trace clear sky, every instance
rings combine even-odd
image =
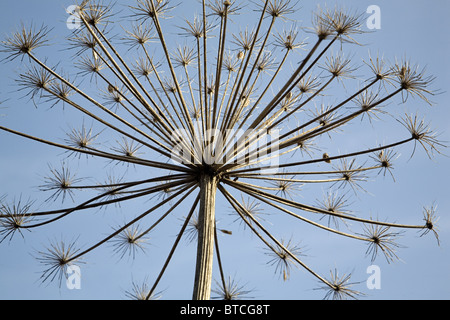
[[[400,158],[395,164],[395,183],[389,176],[372,178],[363,185],[367,192],[351,198],[351,209],[363,216],[374,216],[391,221],[416,224],[422,222],[422,208],[437,204],[439,216],[440,247],[431,234],[423,238],[417,231],[407,231],[399,242],[405,246],[397,251],[401,261],[388,265],[381,256],[373,263],[380,267],[382,286],[380,290],[368,290],[365,284],[368,277],[366,270],[372,263],[365,255],[365,245],[334,236],[271,212],[266,219],[273,231],[287,239],[291,237],[306,247],[305,262],[321,274],[327,276],[330,270],[338,269],[340,273],[353,273],[352,281],[362,282],[354,288],[363,292],[371,299],[450,299],[450,202],[448,180],[450,175],[449,150],[444,151],[447,156],[438,156],[430,160],[420,147],[410,161],[411,145],[399,149]],[[181,226],[180,218],[187,214],[187,207],[177,211],[162,227],[150,235],[148,250],[133,261],[113,256],[111,245],[106,245],[87,257],[82,267],[82,290],[68,290],[64,285],[60,288],[55,284],[41,284],[39,280],[41,267],[34,257],[52,239],[76,239],[85,248],[102,237],[128,217],[144,211],[151,201],[142,201],[119,208],[113,207],[68,218],[49,227],[24,233],[24,240],[19,236],[0,244],[0,299],[125,299],[125,290],[130,290],[133,282],[140,283],[147,279],[151,286],[159,271]],[[405,57],[427,68],[427,73],[436,77],[433,87],[443,93],[432,98],[434,105],[430,107],[418,99],[411,99],[404,105],[397,101],[389,103],[393,115],[418,112],[441,134],[439,139],[450,143],[450,110],[448,104],[450,76],[450,40],[448,36],[450,4],[447,0],[423,1],[352,0],[348,1],[298,1],[299,10],[289,16],[301,26],[309,27],[311,14],[317,3],[333,6],[338,3],[362,13],[372,4],[381,8],[381,28],[360,37],[363,47],[343,45],[344,51],[354,55],[355,63],[361,65],[370,53],[381,52],[389,62]],[[317,290],[318,282],[302,269],[293,270],[290,280],[285,282],[275,273],[258,239],[233,221],[229,205],[219,199],[217,211],[222,228],[233,230],[233,236],[220,236],[225,269],[249,289],[254,289],[250,296],[259,299],[321,299],[325,292]],[[63,158],[61,151],[0,132],[0,196],[36,200],[35,207],[42,209],[60,207],[60,201],[50,204],[44,202],[49,195],[40,193],[37,186],[41,185],[49,164],[58,165]],[[40,104],[37,109],[19,90],[15,80],[27,61],[1,62],[0,94],[1,98],[0,125],[60,142],[68,128],[82,125],[83,118],[67,106],[50,109],[50,104]],[[1,40],[23,22],[39,25],[43,23],[54,29],[49,33],[52,46],[41,51],[43,60],[47,57],[50,65],[70,66],[75,59],[74,51],[67,51],[66,37],[71,34],[66,25],[67,15],[65,8],[72,4],[70,0],[60,1],[7,0],[2,2],[0,13],[0,34]],[[407,137],[408,133],[399,123],[389,117],[372,126],[367,122],[348,128],[349,132],[338,135],[339,146],[330,145],[336,150],[347,152]],[[195,260],[195,245],[184,241],[180,245],[166,275],[159,286],[163,299],[187,299],[191,297]],[[113,169],[141,179],[146,173],[139,168],[107,165],[82,158],[70,164],[83,177],[92,177],[91,181],[102,181]],[[182,20],[202,11],[198,1],[188,0],[170,14],[174,17],[163,22],[172,38],[176,38],[176,26],[184,24]],[[300,195],[305,202],[312,204],[325,192],[322,188],[313,188]],[[235,22],[242,23],[256,16],[250,3]],[[118,0],[116,7],[120,17],[127,17],[126,1]],[[310,45],[314,35],[304,34]],[[81,82],[84,87],[90,87],[88,79]],[[72,205],[70,199],[61,206]],[[368,73],[364,68],[361,77]],[[328,102],[335,103],[332,96]]]

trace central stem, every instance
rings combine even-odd
[[[198,238],[197,259],[193,299],[196,300],[210,300],[211,295],[212,273],[213,266],[214,246],[215,222],[215,202],[217,187],[217,178],[208,174],[202,174],[200,177],[200,208],[198,220]]]

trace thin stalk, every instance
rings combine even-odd
[[[208,98],[207,81],[208,77],[207,66],[207,32],[206,9],[206,4],[205,0],[202,0],[203,27],[203,70],[204,92],[204,103],[205,103],[204,107],[206,116],[205,119],[206,123],[206,127],[207,133],[210,128],[210,109],[209,111],[210,106],[208,103]],[[209,141],[209,137],[205,138]]]
[[[149,111],[155,119],[163,125],[165,130],[166,130],[165,134],[170,134],[171,131],[162,120],[157,112],[150,106],[132,83],[128,78],[114,59],[103,44],[95,32],[86,20],[83,14],[79,14],[80,18],[82,19],[83,23],[89,32],[95,40],[111,62],[120,74],[123,79],[125,80],[132,90],[137,96],[138,100],[140,100]],[[96,29],[103,38],[106,39],[102,33],[96,28]],[[116,50],[110,45],[110,46],[114,52]],[[155,104],[152,98],[152,102],[156,107],[156,102]],[[130,72],[134,77],[134,75],[130,70]]]
[[[240,125],[239,129],[241,129],[250,116],[256,108],[260,103],[265,95],[269,90],[276,79],[278,75],[285,63],[290,52],[290,50],[287,50],[287,51],[279,65],[274,75],[272,76],[270,81],[263,92],[260,95],[258,99],[252,107]]]
[[[218,61],[217,65],[216,78],[214,104],[213,110],[212,127],[215,128],[214,126],[216,123],[218,101],[220,86],[221,75],[224,55],[227,30],[228,12],[228,2],[225,6],[225,10],[224,15],[221,20],[221,33],[219,41],[220,45],[220,49],[218,55]]]
[[[111,200],[100,203],[89,205],[90,203],[110,194],[117,192],[115,191],[106,193],[106,194],[98,196],[92,199],[73,209],[68,211],[61,215],[52,219],[39,223],[32,225],[25,226],[23,229],[30,229],[40,227],[51,223],[59,220],[78,210],[83,209],[93,208],[113,203],[120,202],[133,199],[140,197],[149,195],[163,190],[166,188],[174,187],[188,183],[192,180],[186,179],[187,180],[176,182],[172,182],[162,185],[150,188],[143,192],[129,196]],[[123,190],[129,188],[129,185],[124,187],[118,188],[118,190]]]
[[[256,67],[257,62],[258,62],[263,50],[263,45],[259,52],[258,57],[250,73],[244,86],[241,91],[241,85],[243,81],[246,71],[251,59],[252,54],[258,40],[259,33],[263,22],[266,11],[270,1],[266,0],[261,16],[260,16],[256,31],[255,30],[254,38],[246,59],[245,65],[241,74],[236,88],[237,88],[233,97],[230,110],[234,110],[229,113],[233,114],[235,108],[233,106],[239,93],[239,89],[241,92],[236,109],[239,105],[239,101],[242,99],[242,95],[246,88],[249,82],[253,72]],[[275,19],[271,19],[271,29],[275,21]],[[267,41],[270,32],[269,31],[264,41]],[[228,122],[225,127],[226,129],[228,126]],[[231,119],[226,120],[230,121]]]
[[[320,171],[312,172],[314,171],[307,172],[309,171],[299,172],[285,172],[263,173],[259,173],[237,174],[228,174],[227,177],[235,177],[252,179],[257,178],[263,178],[261,179],[269,178],[269,176],[278,176],[283,175],[281,176],[289,175],[293,176],[302,175],[330,175],[337,174],[352,173],[361,172],[379,169],[383,168],[382,164],[381,165],[363,168],[359,168],[350,170],[328,171]]]
[[[68,146],[60,144],[39,138],[20,132],[4,127],[0,126],[0,130],[1,130],[35,141],[52,146],[67,150],[103,158],[125,162],[163,169],[176,171],[189,173],[192,171],[187,168],[170,164],[135,158],[116,155],[103,152],[95,152]]]
[[[358,240],[369,242],[373,242],[374,240],[370,238],[361,237],[359,236],[347,233],[328,227],[322,225],[304,217],[294,213],[262,197],[255,194],[248,190],[247,189],[247,194],[254,198],[267,204],[295,218],[312,225],[319,228],[339,235]]]
[[[401,92],[402,88],[397,90],[363,110],[357,111],[343,118],[337,120],[324,126],[320,125],[304,133],[298,135],[289,139],[285,139],[289,136],[299,131],[321,118],[340,108],[352,100],[357,96],[375,84],[379,80],[375,80],[349,98],[344,101],[335,107],[318,116],[314,119],[291,131],[278,138],[279,144],[274,147],[270,146],[271,142],[260,148],[257,152],[271,152],[271,150],[276,150],[277,152],[294,144],[298,144],[299,142],[308,140],[335,128],[351,120],[384,102],[390,99]],[[229,169],[233,165],[229,165],[225,168]],[[262,148],[266,148],[265,150],[261,151]],[[253,154],[256,151],[252,151]]]
[[[272,100],[266,107],[258,116],[248,128],[253,129],[262,123],[264,124],[263,120],[287,95],[287,94],[293,90],[298,83],[326,52],[338,38],[336,36],[322,51],[319,55],[314,61],[307,69],[302,75],[301,77],[297,78],[300,73],[319,47],[323,39],[319,38],[315,45],[311,50],[307,56],[302,62],[298,69],[294,73],[285,85]],[[241,148],[242,143],[246,143],[246,140],[250,137],[241,137],[238,142],[237,149]],[[261,130],[256,130],[255,134]]]
[[[231,78],[232,73],[230,70],[228,73],[227,80],[226,82],[224,91],[222,95],[222,98],[220,106],[216,120],[215,125],[214,123],[214,128],[218,128],[219,126],[219,121],[220,121],[223,108],[225,100],[226,95],[227,95]]]
[[[121,101],[120,104],[125,110],[143,125],[152,132],[156,135],[162,140],[166,142],[172,147],[171,142],[167,140],[165,136],[160,133],[152,128],[140,118],[135,114]],[[151,118],[150,120],[145,113],[141,110],[124,95],[121,91],[117,91],[121,98],[125,100],[128,103],[142,116],[149,122],[151,122]],[[110,86],[113,86],[111,82],[100,72],[96,73]]]
[[[164,200],[142,214],[125,225],[121,228],[120,228],[110,235],[77,255],[72,258],[67,262],[75,261],[79,259],[83,256],[99,247],[116,236],[142,219],[157,209],[180,195],[185,192],[189,189],[194,187],[198,183],[193,182],[178,192]]]
[[[154,139],[115,114],[79,89],[74,85],[58,74],[38,59],[33,54],[29,53],[30,58],[43,68],[49,72],[79,94],[99,108],[134,130],[138,132],[153,142],[157,144],[160,143]],[[89,112],[83,108],[66,98],[61,97],[54,92],[48,91],[52,94],[81,111],[85,113],[96,120],[110,127],[120,133],[142,144],[159,153],[162,153],[162,150],[148,144],[138,139],[132,135],[125,132],[121,130]],[[47,91],[51,89],[46,88]]]
[[[158,34],[165,56],[170,70],[170,72],[174,82],[182,105],[181,112],[186,118],[184,119],[188,120],[188,124],[190,132],[192,134],[193,142],[195,139],[195,129],[191,119],[187,105],[183,96],[181,90],[170,56],[166,43],[164,35],[160,24],[159,19],[156,13],[152,18]],[[153,11],[156,12],[153,0],[151,0],[151,3]]]
[[[274,104],[278,101],[283,99],[289,91],[286,91],[289,87],[295,80],[298,76],[304,67],[314,54],[319,47],[323,40],[323,39],[319,38],[315,45],[310,51],[306,57],[298,68],[293,74],[289,80],[287,81],[285,85],[279,92],[266,107],[253,122],[249,127],[254,128],[263,121],[264,118],[269,114],[272,109]]]
[[[400,145],[408,143],[416,139],[412,137],[407,139],[387,145],[379,147],[347,154],[336,156],[330,157],[326,159],[322,158],[318,159],[307,160],[305,161],[287,164],[280,164],[278,168],[281,169],[292,167],[300,166],[304,165],[337,160],[345,158],[354,157],[370,153],[372,153],[388,149],[393,148]],[[251,168],[235,171],[231,171],[232,174],[245,173],[261,170],[269,169],[272,168],[267,166],[254,169],[256,168]]]
[[[165,272],[182,237],[188,225],[190,220],[192,217],[199,202],[200,198],[198,195],[181,229],[169,254],[169,255],[166,260],[163,267],[156,280],[149,292],[145,300],[149,300],[152,295],[156,289],[156,288]]]
[[[226,283],[223,268],[222,261],[220,253],[218,240],[217,231],[217,223],[215,224],[214,235],[215,245],[217,260],[220,274],[223,288],[224,288],[224,291],[226,287]]]
[[[75,207],[56,210],[39,212],[27,213],[27,217],[39,217],[60,214],[66,213],[70,211],[86,210],[97,207],[124,201],[132,199],[131,197],[125,197],[107,201],[101,202],[95,204],[89,205],[88,204],[101,198],[116,193],[116,191],[121,189],[114,189],[116,190],[111,190],[89,200],[82,204]],[[141,181],[104,185],[100,185],[95,188],[120,187],[128,187],[128,188],[142,184],[165,181],[176,180],[181,179],[185,179],[189,177],[189,175],[180,174],[178,175],[166,176],[145,180]],[[7,218],[7,215],[0,215],[0,218]],[[178,185],[169,185],[169,187],[173,187]]]
[[[402,92],[404,89],[400,88],[366,108],[355,112],[347,116],[337,120],[319,128],[315,132],[311,132],[305,135],[301,135],[301,137],[295,137],[291,139],[287,140],[280,144],[281,149],[289,146],[302,140],[306,140],[315,137],[331,130],[344,124],[362,114],[372,109],[388,100],[392,98],[396,95]]]
[[[229,180],[225,179],[222,181],[228,184],[235,188],[245,192],[244,189],[249,190],[254,193],[282,204],[290,206],[304,211],[316,213],[320,213],[344,219],[358,222],[376,225],[398,228],[413,229],[424,229],[427,227],[423,225],[411,225],[392,223],[378,221],[359,218],[330,211],[321,209],[306,205],[271,194],[269,194],[251,187],[248,184],[240,182],[236,182]]]
[[[239,203],[223,186],[219,186],[220,191],[226,196],[229,201],[247,224],[252,230],[255,230],[251,223],[244,219],[242,213],[243,211],[250,218],[253,223],[257,225],[259,229],[260,229],[280,248],[285,252],[300,265],[306,270],[319,280],[331,288],[335,287],[328,281],[315,272],[295,255],[293,254],[279,241],[268,231],[264,228],[258,220],[254,218],[252,214]],[[238,208],[235,208],[237,204]],[[273,247],[269,247],[272,249],[273,251]]]

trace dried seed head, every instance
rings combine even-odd
[[[31,202],[23,203],[21,199],[11,204],[7,204],[2,201],[0,204],[0,244],[9,237],[10,242],[17,232],[18,233],[23,237],[24,237],[22,230],[26,230],[26,225],[31,222],[33,218],[30,212],[31,206],[34,204]]]
[[[280,109],[284,111],[285,112],[290,112],[292,108],[291,108],[295,103],[297,100],[292,91],[290,92],[288,92],[285,98],[281,101],[280,105]]]
[[[242,60],[242,58],[239,58],[239,54],[241,54],[241,52],[236,56],[238,57],[235,57],[230,54],[225,54],[223,62],[223,69],[229,72],[236,72],[238,68],[239,64],[239,60]]]
[[[265,52],[255,64],[256,70],[258,70],[260,72],[267,72],[274,69],[276,64],[274,58],[272,58],[272,54],[269,52]]]
[[[104,195],[104,199],[108,201],[118,199],[121,194],[121,193],[118,189],[122,186],[124,185],[124,176],[120,177],[115,176],[112,174],[108,174],[108,175],[105,181],[103,182],[98,183],[98,188],[103,196]],[[115,202],[115,205],[118,209],[121,205],[120,202]]]
[[[191,243],[195,242],[198,238],[198,232],[200,227],[198,218],[198,214],[194,214],[189,221],[188,225],[185,232],[188,242]],[[183,222],[184,223],[185,219],[184,217]]]
[[[123,137],[121,142],[117,141],[115,142],[119,145],[117,147],[111,148],[111,150],[123,156],[132,158],[137,157],[139,149],[143,146],[139,144],[134,141],[135,140],[130,140],[124,137]]]
[[[56,81],[51,84],[49,89],[49,93],[45,95],[48,99],[47,101],[49,102],[53,102],[52,107],[61,102],[65,105],[67,99],[71,96],[75,94],[74,90],[70,85],[65,82],[61,81]]]
[[[216,284],[217,288],[212,290],[213,294],[214,293],[218,295],[212,299],[229,301],[234,300],[248,299],[250,297],[246,296],[252,291],[250,290],[245,290],[245,285],[239,285],[237,281],[230,277],[220,282],[216,280]]]
[[[176,94],[181,86],[185,83],[184,82],[181,78],[181,76],[178,80],[177,78],[178,82],[175,82],[173,78],[165,77],[164,78],[162,81],[163,89],[164,90],[172,94]]]
[[[140,47],[145,45],[153,40],[157,39],[156,33],[154,31],[152,25],[139,24],[141,25],[133,25],[131,31],[126,31],[127,35],[126,37],[122,38],[125,44],[129,46],[129,50],[135,47]]]
[[[379,94],[370,90],[366,90],[356,97],[353,101],[356,105],[356,107],[362,112],[361,122],[364,118],[366,115],[371,123],[372,120],[379,119],[379,114],[387,114],[387,112],[383,110],[383,105],[378,104]]]
[[[425,223],[424,230],[421,235],[422,237],[432,231],[437,241],[438,245],[440,245],[440,241],[438,231],[438,227],[437,229],[436,225],[439,219],[436,214],[438,208],[434,205],[430,207],[424,207],[424,219]]]
[[[280,273],[284,281],[290,280],[290,276],[292,267],[297,266],[297,262],[291,257],[293,256],[298,257],[305,256],[304,251],[304,247],[302,247],[298,244],[294,244],[291,238],[289,241],[281,240],[280,243],[285,248],[279,247],[275,250],[268,249],[267,255],[271,256],[273,258],[267,263],[276,267],[275,273]]]
[[[435,78],[431,76],[427,76],[425,68],[420,69],[418,65],[412,65],[410,61],[397,62],[394,66],[393,71],[401,88],[403,91],[403,99],[405,103],[410,95],[417,96],[424,101],[431,105],[432,104],[427,97],[436,93],[429,89]]]
[[[350,160],[346,158],[340,159],[340,165],[335,166],[335,171],[338,172],[336,177],[341,179],[339,186],[340,187],[350,186],[356,194],[356,190],[365,190],[361,187],[360,182],[364,182],[367,181],[367,177],[361,169],[364,167],[356,165],[356,159]],[[336,182],[334,185],[340,182]]]
[[[70,273],[68,272],[68,268],[72,266],[77,266],[82,262],[81,258],[77,256],[80,250],[76,248],[75,242],[67,244],[63,241],[59,241],[50,244],[44,251],[39,251],[36,258],[45,268],[41,277],[42,282],[52,281],[58,280],[59,286],[61,286],[63,282]]]
[[[310,111],[311,117],[316,120],[319,124],[319,125],[323,127],[327,125],[333,121],[336,117],[337,116],[337,112],[336,111],[330,112],[332,108],[332,106],[327,106],[323,104],[321,104],[320,108],[316,107],[314,111]]]
[[[135,259],[137,252],[145,252],[145,247],[148,241],[148,238],[146,238],[144,233],[141,230],[139,226],[133,226],[124,230],[115,237],[111,241],[114,247],[114,252],[119,255],[121,260],[126,254],[130,258]]]
[[[26,72],[20,74],[17,81],[20,87],[19,91],[24,90],[28,90],[27,94],[32,101],[37,95],[42,96],[46,89],[50,88],[55,80],[53,76],[46,70],[42,68],[34,66],[30,66]]]
[[[394,169],[393,162],[393,161],[399,157],[399,155],[393,150],[395,149],[386,149],[388,150],[383,150],[371,156],[371,160],[372,159],[379,165],[380,169],[379,173],[383,172],[385,177],[387,171],[388,171],[395,182],[394,174],[393,176],[392,170]]]
[[[301,140],[298,142],[297,143],[298,149],[301,152],[302,156],[305,154],[311,157],[313,156],[314,152],[320,150],[317,146],[313,139],[310,139],[306,140]],[[305,133],[303,132],[301,133],[299,133],[299,135],[303,135]]]
[[[174,55],[173,59],[175,63],[175,66],[184,67],[186,67],[190,65],[197,57],[194,49],[185,46],[181,47],[178,47],[177,50]]]
[[[432,158],[435,152],[439,154],[441,153],[439,148],[444,148],[447,146],[437,139],[437,134],[430,129],[429,124],[426,124],[424,119],[420,120],[417,113],[415,116],[405,114],[407,115],[399,121],[411,133],[412,137],[415,141],[421,145],[426,152],[429,158]],[[411,156],[412,157],[415,152],[415,147]]]
[[[317,12],[313,14],[312,23],[313,27],[312,28],[313,32],[317,35],[320,40],[324,40],[335,33],[335,31],[330,24],[326,17],[323,16],[324,14],[323,10],[319,7]]]
[[[273,187],[273,188],[276,192],[277,195],[280,195],[285,198],[294,199],[297,195],[297,194],[300,190],[302,185],[298,182],[292,181],[295,177],[293,176],[289,176],[288,174],[281,176],[280,177],[280,178],[276,180],[270,180],[269,182]]]
[[[105,100],[105,105],[111,105],[114,110],[116,111],[121,107],[123,102],[127,99],[127,96],[128,92],[125,86],[120,87],[117,85],[108,84],[108,85],[105,91],[102,91],[102,96]]]
[[[367,256],[371,255],[371,262],[373,263],[376,259],[381,250],[388,263],[394,262],[399,259],[395,252],[396,249],[401,247],[396,241],[402,233],[398,232],[391,232],[390,227],[378,225],[370,224],[364,224],[364,235],[368,240],[368,248],[366,252]]]
[[[244,226],[244,230],[247,226],[247,224],[241,217],[241,215],[245,217],[247,221],[251,224],[253,221],[250,217],[250,216],[255,219],[258,220],[265,220],[261,217],[264,213],[264,212],[260,205],[257,201],[250,198],[245,199],[242,195],[241,197],[241,201],[240,203],[242,207],[242,210],[239,206],[239,211],[240,215],[234,220],[234,222],[238,222],[238,220],[240,224]],[[234,211],[232,215],[233,215],[237,214]]]
[[[190,115],[192,119],[199,120],[201,119],[201,114],[202,112],[200,108],[196,108],[192,107],[190,111]]]
[[[167,13],[171,11],[174,7],[169,6],[169,0],[157,0],[155,4],[153,0],[137,0],[137,7],[130,6],[131,10],[134,11],[135,16],[138,21],[143,20],[154,19],[155,17],[162,18],[168,18]]]
[[[50,30],[44,25],[38,28],[32,25],[30,26],[26,26],[22,23],[19,30],[14,33],[9,37],[5,40],[1,42],[1,48],[0,52],[5,52],[3,53],[10,54],[5,58],[8,60],[13,60],[19,56],[31,54],[32,51],[40,47],[48,45],[48,41],[46,38]]]
[[[254,31],[249,31],[247,27],[244,31],[240,31],[238,35],[233,34],[234,41],[232,42],[245,52],[249,51],[252,47],[253,43],[255,40],[256,35]],[[258,45],[259,39],[257,39],[255,43],[255,47],[259,46]],[[242,57],[243,58],[245,54],[246,53],[242,53]],[[239,52],[238,58],[240,58],[239,55],[241,55]]]
[[[236,2],[237,1],[221,0],[214,0],[214,2],[210,1],[207,5],[212,11],[212,15],[215,15],[221,18],[222,18],[226,15],[228,16],[237,14],[240,9],[240,7],[235,6]]]
[[[317,200],[318,207],[323,210],[330,212],[330,215],[324,215],[323,218],[328,217],[328,226],[330,227],[331,223],[333,223],[336,229],[339,229],[339,222],[346,222],[343,218],[332,215],[334,214],[347,215],[351,216],[351,211],[347,210],[348,204],[348,199],[346,195],[341,195],[337,192],[328,191],[324,196],[324,197],[321,201]]]
[[[321,85],[319,80],[318,77],[313,77],[311,74],[307,77],[303,77],[297,85],[297,87],[302,95],[307,94],[314,94],[320,86]]]
[[[83,55],[80,59],[76,64],[76,65],[80,70],[81,68],[80,74],[85,75],[90,74],[95,75],[105,68],[105,66],[102,60],[98,58],[92,57],[88,55]]]
[[[363,61],[371,70],[375,76],[377,80],[382,81],[389,82],[387,83],[392,84],[391,80],[395,77],[394,73],[392,69],[393,68],[388,68],[386,67],[386,63],[382,57],[378,54],[375,60],[371,55],[369,52],[369,60],[367,63],[364,59]]]
[[[340,300],[353,299],[357,299],[358,297],[363,295],[361,292],[351,289],[352,286],[359,283],[353,283],[349,282],[351,278],[351,274],[346,275],[344,274],[341,278],[339,275],[337,270],[333,270],[335,271],[330,271],[330,279],[328,280],[328,284],[319,288],[327,291],[326,295],[325,295],[324,299]]]
[[[293,5],[291,0],[270,0],[266,8],[266,13],[274,18],[280,18],[285,19],[284,16],[296,12],[295,4],[294,3]],[[264,4],[258,4],[261,9],[263,9],[264,8]]]
[[[92,127],[88,129],[83,123],[81,129],[73,129],[69,132],[65,134],[69,137],[65,141],[68,145],[74,147],[74,148],[85,149],[89,148],[93,146],[100,133],[94,135]]]
[[[357,43],[357,41],[352,38],[352,35],[364,33],[361,28],[363,21],[363,14],[351,13],[342,8],[336,7],[333,9],[325,8],[321,13],[319,17],[325,25],[337,35],[342,40]]]
[[[147,281],[143,282],[145,283],[139,284],[133,282],[131,291],[126,291],[125,293],[126,297],[132,300],[142,301],[151,300],[158,300],[162,298],[161,292],[156,293],[152,293],[149,298],[148,296],[149,294],[151,289],[147,283]],[[160,1],[162,0],[157,0]]]
[[[109,23],[108,19],[112,17],[112,4],[105,4],[100,0],[95,1],[85,1],[79,6],[79,10],[80,18],[84,19],[90,25],[96,27],[100,25],[106,25]]]
[[[50,174],[44,178],[44,184],[39,187],[41,191],[54,191],[54,193],[45,201],[56,200],[62,195],[62,202],[64,202],[67,195],[74,201],[73,194],[74,196],[74,184],[82,181],[82,178],[76,178],[76,174],[72,174],[68,166],[63,162],[60,169],[56,169],[49,165]]]
[[[298,29],[292,26],[289,30],[285,30],[281,33],[277,33],[275,36],[275,45],[276,45],[286,50],[291,51],[297,49],[302,48],[307,45],[306,44],[305,42],[301,41],[297,42],[296,40],[298,36]]]
[[[137,59],[133,65],[134,69],[133,72],[138,76],[143,77],[141,76],[147,77],[149,76],[157,70],[161,65],[160,63],[155,63],[152,58],[148,59],[146,58],[148,57],[142,57],[142,56]]]
[[[195,16],[192,23],[191,21],[186,19],[185,22],[187,25],[187,27],[180,27],[181,29],[185,31],[182,35],[195,37],[198,40],[204,37],[205,33],[203,19],[197,16]],[[214,25],[210,22],[206,20],[206,34],[208,37],[208,33],[214,29]]]
[[[352,78],[352,73],[355,69],[351,64],[352,58],[345,58],[342,53],[330,56],[326,58],[325,66],[321,66],[321,68],[327,71],[337,78]]]

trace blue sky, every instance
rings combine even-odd
[[[447,178],[450,174],[449,157],[440,155],[430,160],[420,148],[410,161],[411,145],[399,148],[400,157],[395,164],[395,182],[389,177],[378,176],[363,185],[367,192],[352,198],[351,207],[356,213],[366,217],[373,215],[391,221],[417,224],[422,220],[422,207],[436,204],[440,215],[439,224],[441,247],[431,235],[422,238],[417,231],[407,231],[399,242],[405,246],[398,251],[401,261],[389,265],[380,257],[375,262],[381,269],[382,289],[373,291],[366,288],[367,269],[372,263],[365,255],[366,246],[319,231],[276,213],[271,213],[266,219],[275,234],[300,241],[307,249],[305,262],[325,277],[336,267],[340,273],[353,273],[352,280],[362,283],[354,288],[365,292],[370,299],[450,299],[450,198]],[[114,256],[110,245],[106,245],[87,257],[82,267],[82,290],[72,290],[52,284],[41,284],[39,280],[41,267],[33,256],[53,239],[77,239],[84,248],[104,236],[114,227],[145,209],[151,201],[134,203],[70,217],[49,227],[24,233],[25,238],[17,237],[0,245],[0,299],[123,299],[134,281],[139,284],[147,278],[150,286],[158,273],[181,225],[180,218],[187,214],[189,203],[150,235],[148,253],[138,256],[134,262]],[[427,73],[436,77],[434,87],[444,93],[431,98],[436,103],[431,107],[417,99],[409,99],[406,105],[397,100],[389,104],[389,111],[394,115],[417,112],[441,133],[440,140],[450,141],[450,111],[448,107],[450,38],[445,35],[450,26],[448,16],[450,5],[449,1],[352,1],[299,1],[299,11],[291,15],[301,26],[310,27],[310,18],[316,4],[343,4],[348,8],[364,13],[370,5],[380,6],[382,16],[381,29],[360,37],[363,47],[343,45],[344,51],[353,55],[357,64],[368,58],[368,52],[381,52],[389,62],[406,57],[427,68]],[[283,282],[268,263],[269,259],[257,238],[232,221],[229,205],[220,200],[217,211],[222,227],[233,230],[233,237],[224,235],[220,238],[225,269],[253,291],[250,296],[260,299],[321,299],[325,292],[317,290],[318,282],[303,270],[293,270],[290,281]],[[43,201],[49,196],[38,191],[50,164],[58,165],[63,157],[61,151],[0,132],[0,194],[9,198],[35,199],[37,208],[58,208],[62,203],[47,204]],[[0,120],[1,125],[61,142],[68,127],[81,125],[84,119],[69,107],[49,109],[49,104],[36,106],[19,92],[15,81],[27,60],[1,63],[0,93],[3,101]],[[72,51],[66,51],[66,38],[70,33],[66,26],[67,15],[64,10],[72,1],[42,1],[23,0],[5,2],[0,13],[0,35],[2,39],[19,25],[21,21],[46,24],[53,29],[50,35],[52,46],[37,52],[53,65],[59,62],[69,68],[75,58]],[[407,137],[408,132],[394,120],[388,118],[373,125],[357,121],[337,137],[338,147],[323,139],[330,149],[345,152]],[[190,299],[194,272],[195,245],[184,242],[180,244],[173,261],[159,287],[164,299]],[[82,158],[71,163],[81,176],[101,180],[112,170],[117,170],[130,177],[141,177],[146,174],[137,167],[124,168]],[[171,39],[176,39],[177,27],[202,9],[196,0],[172,12],[173,18],[163,22]],[[326,189],[314,188],[300,195],[305,202],[313,204]],[[236,18],[236,24],[245,22],[240,18],[254,15],[249,6],[243,10],[242,17]],[[125,1],[118,0],[117,9],[126,12]],[[361,70],[362,76],[367,75],[367,69]],[[89,82],[85,79],[83,86],[88,88]],[[308,34],[309,42],[313,41],[313,35]],[[114,143],[114,136],[107,143]]]

